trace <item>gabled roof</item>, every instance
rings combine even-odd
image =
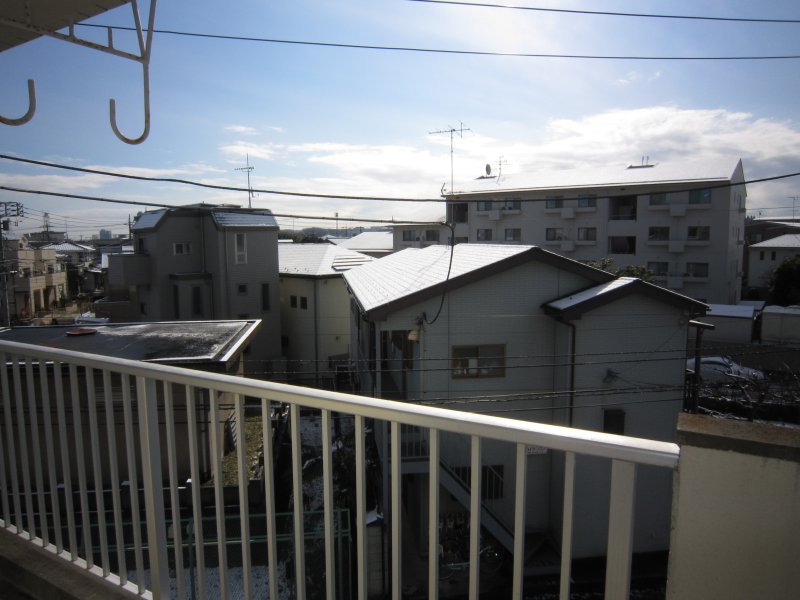
[[[61,243],[52,243],[41,247],[41,249],[50,250],[54,250],[61,253],[72,253],[79,252],[83,253],[88,252],[95,252],[93,247],[77,244],[70,242],[63,242]]]
[[[361,309],[370,318],[381,319],[394,310],[440,294],[446,285],[448,289],[454,289],[531,260],[547,263],[566,270],[577,272],[593,281],[603,282],[613,278],[610,274],[537,247],[520,245],[459,244],[452,247],[452,263],[450,246],[435,245],[424,248],[409,248],[363,265],[344,274],[345,281]]]
[[[330,244],[279,244],[279,271],[281,275],[321,277],[339,275],[352,268],[373,260],[370,256]]]
[[[132,227],[133,232],[156,228],[166,216],[172,215],[205,213],[210,214],[216,226],[222,229],[234,229],[238,228],[245,229],[278,229],[278,224],[270,210],[266,209],[250,209],[234,207],[226,207],[210,205],[192,205],[188,206],[145,212],[138,215]]]
[[[800,248],[800,234],[785,234],[749,246],[754,249],[773,248],[782,249],[787,248]]]
[[[366,252],[370,251],[375,252],[392,252],[394,243],[392,232],[364,232],[351,238],[345,239],[330,239],[331,242],[341,247],[353,250]]]
[[[732,181],[741,164],[741,160],[723,159],[685,162],[665,162],[646,165],[632,165],[624,163],[601,168],[567,169],[502,175],[498,178],[492,177],[465,182],[454,195],[476,193],[509,192],[518,191],[543,191],[585,187],[590,188],[630,185],[674,184],[678,183],[695,184]]]
[[[545,303],[543,307],[549,314],[557,314],[567,319],[578,318],[589,311],[609,303],[631,293],[642,293],[666,303],[687,309],[695,315],[705,314],[707,306],[703,303],[672,291],[643,281],[637,278],[625,277],[619,277],[568,296]]]

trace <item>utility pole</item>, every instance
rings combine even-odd
[[[450,147],[451,185],[450,192],[452,193],[454,189],[454,149],[453,142],[454,134],[457,133],[463,138],[463,132],[472,130],[468,128],[464,128],[464,123],[459,121],[460,126],[457,128],[450,126],[446,129],[434,131],[430,131],[429,134],[439,134],[448,133],[450,136]]]
[[[250,174],[255,168],[249,164],[249,152],[246,156],[246,167],[238,168],[234,170],[240,171],[244,171],[247,173],[248,195],[248,208],[252,208],[252,198],[253,194],[250,182]]]
[[[800,196],[792,196],[788,198],[791,199],[793,204],[792,205],[792,220],[794,223],[795,217],[795,204],[799,199],[800,201]]]
[[[10,328],[10,309],[8,283],[8,276],[16,271],[16,269],[9,269],[5,257],[5,240],[2,232],[8,228],[11,217],[20,217],[24,216],[24,208],[22,204],[17,202],[0,202],[0,255],[2,274],[3,300],[5,305],[4,318],[5,326]]]

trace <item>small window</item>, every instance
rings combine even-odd
[[[596,196],[578,196],[578,208],[596,208],[597,199]]]
[[[199,286],[192,286],[192,317],[203,317],[203,307],[202,288]]]
[[[707,189],[701,190],[691,190],[689,194],[689,204],[709,204],[711,201],[711,190]]]
[[[235,233],[235,264],[247,264],[247,248],[246,233]]]
[[[668,272],[668,262],[647,262],[647,270],[654,274],[653,275],[661,277],[667,276]]]
[[[625,411],[621,409],[604,409],[603,422],[603,432],[619,435],[625,435]]]
[[[710,226],[689,226],[688,229],[687,239],[693,241],[710,241]]]
[[[497,345],[465,346],[457,346],[452,348],[452,378],[461,378],[505,377],[505,345]]]
[[[492,229],[477,229],[477,241],[492,241]]]
[[[546,200],[546,209],[561,209],[563,206],[563,198],[559,197],[547,197]]]
[[[669,241],[669,227],[663,226],[656,226],[654,227],[649,227],[648,236],[649,241]]]
[[[708,263],[692,262],[687,262],[686,267],[686,272],[688,277],[703,278],[708,277]]]
[[[402,233],[402,241],[406,242],[410,242],[414,241],[414,237],[415,231],[413,230],[403,230]]]
[[[521,228],[505,228],[505,241],[521,241]]]
[[[290,298],[290,307],[293,308],[297,308],[298,304],[298,299],[296,295],[291,295]]]
[[[300,299],[300,308],[305,311],[308,307],[307,297],[301,296]]]
[[[448,209],[450,220],[454,223],[466,223],[468,220],[468,213],[469,209],[467,203],[455,203],[449,205]]]
[[[777,256],[777,255],[776,251],[771,251],[771,260],[774,261],[776,260]]]
[[[656,206],[667,205],[668,201],[667,194],[663,192],[661,193],[654,193],[650,194],[649,201],[650,206]]]
[[[269,283],[261,283],[261,304],[262,312],[266,312],[270,310],[270,288]]]
[[[505,199],[503,206],[503,210],[521,210],[521,198],[513,198],[511,199]]]
[[[177,255],[192,254],[192,247],[190,242],[178,242],[173,244],[173,254],[177,256]]]
[[[759,254],[759,260],[763,260],[762,261],[765,259],[765,253],[764,251],[760,251]]]
[[[564,230],[561,228],[546,228],[546,235],[545,237],[546,241],[557,241],[564,240],[565,238]]]
[[[438,242],[440,238],[440,234],[439,230],[425,230],[425,240],[428,242]]]
[[[596,241],[596,227],[579,227],[577,231],[578,235],[578,241]]]
[[[493,205],[493,201],[478,201],[477,204],[476,209],[479,211],[488,211],[492,210]]]

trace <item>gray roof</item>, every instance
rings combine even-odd
[[[712,317],[742,318],[749,319],[754,319],[757,311],[756,307],[747,305],[743,305],[709,304],[709,310],[705,318]]]
[[[77,244],[70,242],[63,242],[61,243],[54,243],[45,245],[40,249],[50,250],[54,250],[57,252],[65,253],[84,252],[95,252],[93,247]]]
[[[659,300],[688,309],[695,315],[705,314],[707,308],[705,304],[662,287],[654,285],[637,278],[627,277],[620,277],[615,279],[547,303],[543,306],[546,311],[560,314],[566,318],[575,318],[592,309],[604,305],[621,297],[633,293],[644,293]]]
[[[720,182],[731,180],[740,164],[739,160],[726,159],[714,161],[651,163],[652,166],[644,167],[622,163],[604,168],[597,168],[554,170],[503,175],[499,178],[484,178],[463,183],[455,194],[524,191],[543,191],[565,189],[580,187],[605,187],[621,185],[650,185],[654,184]]]
[[[786,234],[779,236],[751,245],[751,248],[757,249],[770,248],[784,249],[793,248],[800,248],[800,234]]]
[[[409,248],[356,268],[345,273],[345,280],[353,295],[365,313],[372,313],[378,318],[396,306],[440,293],[445,283],[451,289],[475,280],[484,275],[483,270],[491,267],[491,273],[497,273],[503,267],[510,267],[527,260],[539,260],[553,264],[565,269],[576,270],[596,281],[605,281],[613,277],[609,274],[534,246],[515,245],[459,244],[453,246],[452,266],[450,266],[450,246],[435,245],[424,248]]]
[[[279,244],[279,271],[281,275],[314,276],[318,277],[339,275],[352,268],[373,260],[370,256],[330,244],[324,243],[322,244]]]
[[[264,209],[213,209],[211,212],[216,225],[222,228],[278,228],[277,222],[270,210]]]
[[[131,228],[135,231],[146,229],[150,229],[156,227],[167,211],[166,209],[161,209],[156,211],[149,211],[139,214],[136,218]]]
[[[337,245],[351,250],[380,252],[384,251],[391,252],[394,244],[392,232],[364,232],[351,238],[345,239],[332,239],[331,241]]]
[[[76,326],[58,326],[24,327],[0,330],[0,340],[10,341],[127,359],[174,364],[220,362],[226,361],[248,341],[260,325],[260,321],[246,320],[230,320],[232,321],[170,322],[92,325],[88,329],[96,331],[87,335],[73,335],[68,332],[77,330]]]

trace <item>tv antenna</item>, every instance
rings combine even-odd
[[[456,132],[459,136],[463,138],[463,132],[472,130],[468,128],[464,128],[463,122],[459,121],[459,128],[455,128],[451,126],[445,129],[434,131],[430,131],[429,134],[438,134],[449,133],[450,137],[451,179],[451,185],[450,192],[452,193],[454,188],[453,177],[454,167],[453,169],[454,159],[453,139]]]
[[[240,171],[244,171],[247,173],[248,195],[248,208],[252,208],[252,202],[253,192],[251,186],[250,178],[250,174],[255,168],[249,164],[249,152],[246,156],[246,167],[238,168],[234,170]]]

